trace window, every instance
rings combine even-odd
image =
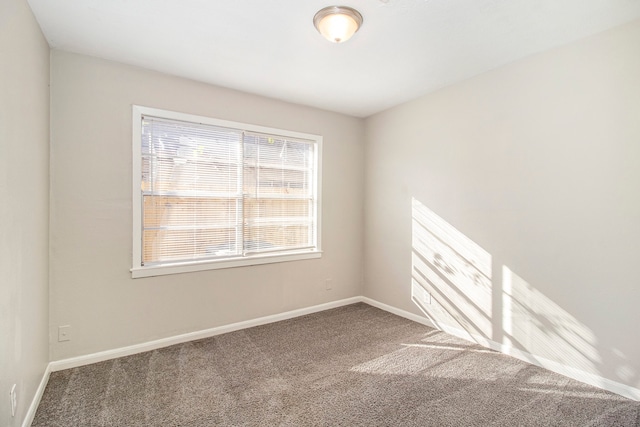
[[[141,277],[320,257],[319,171],[322,138],[318,136],[135,106],[133,110],[133,208],[134,236],[132,277]]]

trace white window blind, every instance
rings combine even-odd
[[[275,136],[244,133],[244,223],[245,253],[298,249],[313,249],[315,245],[315,204],[313,190],[314,145],[306,141],[298,141]]]
[[[198,262],[213,262],[319,251],[318,238],[318,141],[266,132],[238,127],[230,127],[141,113],[139,138],[140,186],[140,241],[139,260],[134,260],[134,268],[162,266]]]

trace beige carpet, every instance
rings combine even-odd
[[[52,373],[32,426],[491,426],[640,426],[640,403],[578,382],[456,338],[361,303],[289,320],[59,372]]]

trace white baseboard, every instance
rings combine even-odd
[[[538,356],[488,339],[482,336],[471,334],[465,330],[444,325],[436,325],[426,318],[388,305],[363,296],[362,301],[373,306],[397,315],[440,330],[451,335],[480,344],[485,347],[513,357],[548,370],[579,381],[617,394],[633,400],[640,401],[640,389],[635,388],[615,381]]]
[[[576,380],[617,394],[636,401],[640,401],[640,389],[635,388],[576,368],[559,363],[555,361],[526,352],[506,345],[502,345],[492,341],[492,348],[497,351],[506,354],[524,361]]]
[[[414,314],[404,310],[385,304],[373,299],[366,297],[362,297],[361,301],[367,304],[399,316],[413,321],[424,325],[429,327],[439,329],[439,328],[428,319],[422,316]]]
[[[22,424],[22,427],[30,427],[33,422],[36,412],[40,402],[45,390],[51,371],[51,362],[46,367],[41,380],[34,396],[28,409]]]
[[[115,358],[131,355],[172,345],[205,338],[252,327],[289,319],[346,305],[362,302],[394,314],[427,326],[441,330],[454,336],[474,342],[491,349],[508,355],[590,385],[607,390],[633,400],[640,401],[640,389],[635,388],[621,383],[547,359],[498,343],[481,336],[476,336],[463,330],[445,325],[436,325],[425,317],[388,305],[367,297],[359,296],[341,300],[231,324],[120,348],[51,362],[46,371],[33,403],[29,410],[24,426],[28,426],[27,421],[30,415],[32,420],[50,372],[68,369]]]
[[[276,314],[208,329],[174,336],[129,346],[51,362],[50,367],[51,372],[78,367],[85,365],[153,350],[160,348],[206,338],[222,334],[302,316],[363,301],[362,297],[353,297],[345,299]]]

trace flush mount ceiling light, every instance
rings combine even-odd
[[[322,9],[315,14],[314,19],[314,24],[318,31],[328,40],[335,43],[340,43],[346,41],[354,35],[358,30],[362,24],[363,20],[362,16],[359,12],[352,8],[344,6],[331,6]]]

